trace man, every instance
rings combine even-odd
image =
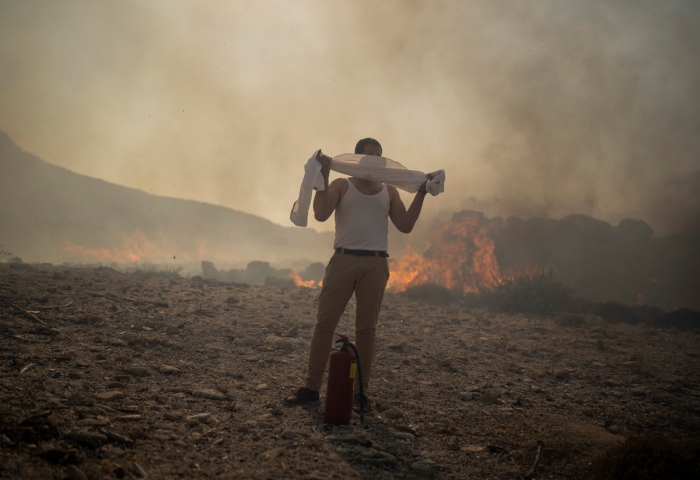
[[[313,202],[314,216],[319,222],[325,222],[335,211],[335,252],[326,269],[320,295],[316,322],[311,342],[305,386],[284,400],[287,404],[294,405],[318,401],[324,373],[331,350],[335,328],[352,294],[356,296],[356,345],[362,370],[364,392],[366,392],[371,373],[374,354],[376,326],[385,288],[389,277],[388,256],[388,218],[403,233],[410,233],[419,217],[426,192],[426,182],[421,186],[407,211],[395,187],[355,177],[335,179],[329,186],[330,158],[319,151],[317,158],[321,164],[325,190],[316,192]],[[365,137],[356,144],[355,153],[382,156],[382,148],[377,140]],[[359,403],[359,393],[355,393],[355,404]],[[359,392],[359,386],[356,379],[355,392]],[[366,398],[363,403],[368,406]]]

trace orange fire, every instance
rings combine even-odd
[[[311,280],[306,281],[301,278],[296,272],[292,270],[288,276],[293,279],[296,287],[318,288],[322,286],[322,282],[318,282]]]
[[[391,262],[390,267],[391,274],[388,286],[389,291],[400,292],[410,287],[428,283],[434,283],[463,294],[479,291],[499,283],[502,279],[494,251],[495,247],[489,232],[489,226],[482,224],[481,217],[474,215],[466,215],[445,224],[437,233],[423,257],[408,247],[401,257]]]
[[[168,242],[161,238],[158,242],[148,239],[144,234],[137,230],[133,234],[126,236],[123,240],[123,246],[119,248],[92,248],[83,246],[71,241],[67,240],[60,242],[61,248],[67,253],[88,261],[98,261],[123,263],[172,259],[173,257],[182,258],[187,256],[179,251],[175,252]],[[202,250],[205,246],[201,244],[198,249]]]

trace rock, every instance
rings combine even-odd
[[[296,438],[298,436],[297,433],[291,430],[285,430],[281,435],[281,437],[287,440],[292,440]]]
[[[66,469],[66,473],[71,480],[88,480],[88,477],[79,468],[74,465],[69,465]]]
[[[286,332],[287,337],[296,337],[298,333],[300,327],[299,325],[295,325]]]
[[[150,375],[149,371],[146,368],[142,367],[127,367],[122,370],[126,373],[137,377],[145,377]]]
[[[172,366],[166,365],[161,365],[159,368],[160,373],[168,375],[180,374],[180,370],[177,368]]]
[[[109,425],[109,421],[106,417],[100,416],[92,418],[86,418],[76,421],[76,425],[80,427],[103,427]]]
[[[124,398],[125,394],[120,391],[115,390],[113,391],[99,392],[94,395],[99,399],[105,401],[112,401]]]
[[[240,303],[240,300],[238,298],[231,296],[226,299],[226,303],[231,304],[236,304]]]
[[[292,343],[288,339],[280,337],[273,335],[271,335],[266,338],[264,343],[270,345],[279,350],[291,351],[294,348]]]
[[[184,413],[178,411],[174,412],[170,411],[172,412],[166,412],[162,415],[166,420],[173,421],[179,421],[183,420],[184,417]]]
[[[558,380],[568,380],[570,377],[570,372],[566,370],[559,370],[555,372],[555,378]]]
[[[458,395],[458,398],[463,401],[470,401],[474,399],[473,395],[469,392],[463,392]]]
[[[118,416],[119,420],[125,421],[129,421],[134,422],[139,421],[142,419],[142,415],[138,414],[126,414],[128,415],[123,415],[119,417]]]
[[[383,416],[390,419],[399,419],[403,418],[404,414],[402,412],[395,408],[391,408],[387,410],[385,410],[382,414]]]
[[[396,438],[403,440],[415,440],[415,436],[413,434],[405,432],[398,432],[394,434]]]
[[[462,451],[470,453],[476,453],[484,451],[485,449],[484,447],[475,445],[468,445],[460,448],[460,451]]]
[[[482,393],[481,401],[485,403],[492,404],[498,403],[497,402],[502,393],[499,389],[484,389]]]
[[[188,426],[194,426],[200,423],[206,423],[212,416],[212,414],[208,412],[202,413],[193,415],[186,418],[186,422]]]
[[[63,437],[68,440],[90,448],[97,448],[108,441],[107,437],[105,435],[88,431],[89,430],[82,430],[70,432]]]
[[[286,455],[286,449],[283,447],[279,447],[266,451],[263,455],[264,457],[273,460],[279,457]]]
[[[67,399],[67,405],[72,406],[94,406],[94,400],[80,393],[75,393]]]
[[[126,345],[126,341],[125,343],[122,339],[116,338],[112,338],[108,340],[108,344],[112,346],[119,347],[127,346]]]
[[[263,391],[268,389],[268,385],[263,383],[256,386],[255,389],[257,391]]]
[[[204,389],[202,390],[198,390],[193,392],[193,397],[203,398],[213,400],[225,400],[226,396],[221,392],[217,390],[211,389]]]
[[[426,463],[420,462],[413,462],[410,467],[413,471],[418,473],[422,475],[428,476],[432,475],[433,471],[433,470],[432,466]]]

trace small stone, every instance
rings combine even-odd
[[[403,418],[404,414],[402,412],[395,408],[391,408],[381,413],[383,416],[389,419],[399,419]]]
[[[472,453],[477,453],[483,451],[484,451],[485,448],[481,446],[473,445],[466,445],[468,446],[461,447],[460,450],[465,452]]]
[[[69,465],[66,469],[66,473],[71,480],[88,480],[88,477],[79,468],[74,465]]]
[[[126,367],[123,371],[128,374],[139,377],[145,377],[150,375],[150,374],[146,368],[142,367]]]
[[[501,390],[495,389],[484,389],[482,393],[481,401],[485,403],[492,404],[497,403],[498,399],[502,394]]]
[[[105,401],[112,401],[125,398],[125,394],[120,391],[115,390],[113,391],[99,392],[94,395],[99,399]]]
[[[566,370],[560,370],[555,372],[555,378],[559,380],[567,380],[570,378],[570,374],[571,373]]]
[[[119,347],[121,347],[126,346],[126,342],[125,342],[121,339],[115,338],[113,338],[108,340],[108,344],[112,346]]]
[[[238,298],[231,296],[226,299],[226,302],[229,304],[236,304],[240,303],[240,300]]]
[[[96,360],[98,361],[102,361],[107,360],[107,356],[101,353],[98,353],[95,357]]]
[[[159,370],[162,374],[171,375],[177,374],[181,372],[179,369],[175,367],[167,365],[161,365],[159,369]]]
[[[78,393],[74,393],[74,394],[70,396],[67,400],[67,405],[72,406],[94,406],[94,400],[82,394]]]
[[[426,475],[427,476],[432,475],[433,471],[433,469],[430,465],[423,462],[415,462],[411,464],[410,469],[422,475]]]
[[[268,389],[268,385],[263,383],[256,386],[255,389],[257,391],[263,391]]]
[[[286,451],[284,447],[278,447],[267,451],[262,455],[268,459],[273,460],[277,458],[286,454]]]
[[[640,396],[638,397],[646,396],[647,394],[646,390],[643,388],[635,388],[631,390],[631,394],[634,396]]]
[[[212,415],[211,413],[207,412],[206,413],[202,413],[193,415],[186,418],[186,422],[188,426],[194,426],[200,423],[204,423],[208,421]]]
[[[458,398],[463,401],[470,401],[474,399],[472,393],[468,392],[463,392],[458,395]]]
[[[397,432],[396,434],[395,432],[395,437],[402,440],[415,440],[415,436],[413,434],[405,432]]]
[[[193,396],[200,398],[215,400],[225,400],[226,396],[221,392],[217,390],[211,389],[204,389],[202,390],[198,390],[193,392]]]
[[[119,417],[118,416],[119,420],[126,421],[139,421],[142,419],[142,415],[138,414],[126,414],[128,415],[123,415]]]
[[[173,421],[179,421],[183,420],[184,416],[184,413],[178,411],[172,412],[173,411],[169,412],[164,412],[163,416],[166,420]]]
[[[64,437],[66,439],[87,447],[96,448],[107,442],[108,438],[104,435],[98,433],[94,433],[86,430],[81,430],[68,433]]]
[[[281,435],[281,437],[287,440],[292,440],[296,438],[298,436],[297,433],[291,430],[285,430]]]
[[[287,337],[296,337],[298,333],[300,327],[299,325],[295,325],[286,332]]]

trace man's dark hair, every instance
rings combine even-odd
[[[364,138],[359,141],[356,145],[355,150],[355,154],[362,154],[364,153],[364,149],[366,145],[373,145],[382,148],[380,143],[376,140],[372,138]]]

